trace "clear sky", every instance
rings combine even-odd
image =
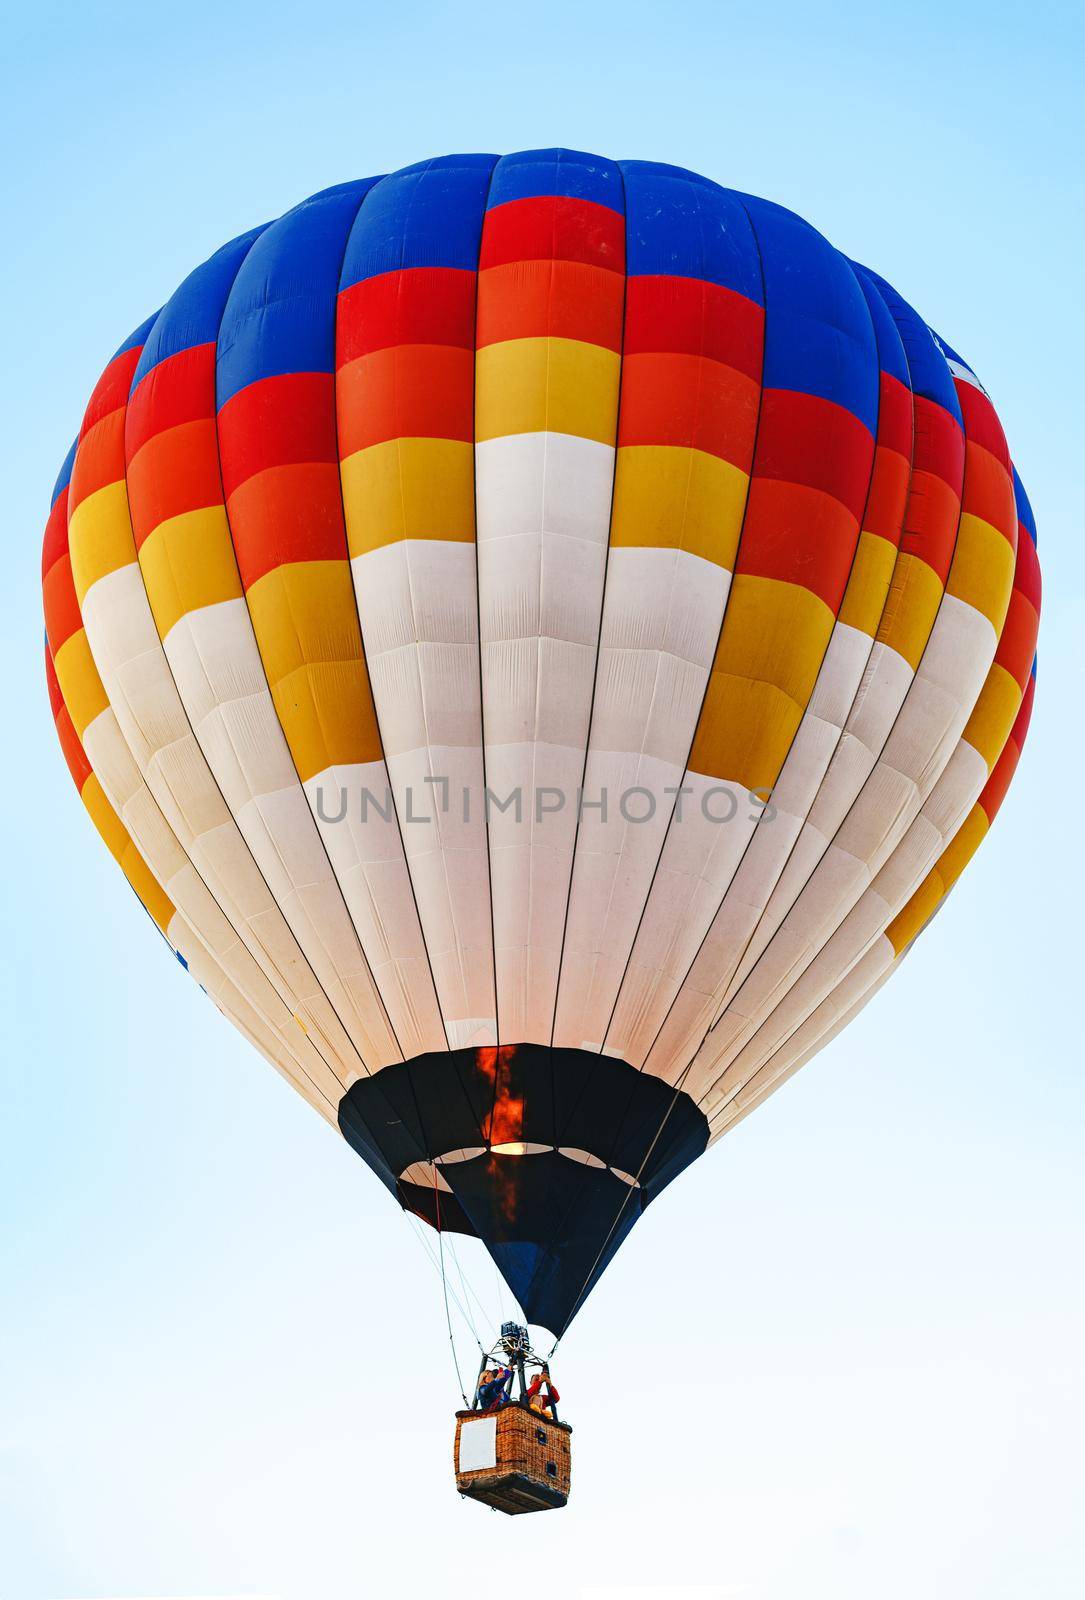
[[[1082,369],[1082,20],[1069,3],[1011,8],[940,0],[893,7],[795,4],[339,4],[45,4],[7,16],[4,75],[6,380],[1,389],[9,554],[2,604],[7,706],[3,1100],[0,1133],[0,1597],[4,1600],[216,1596],[318,1600],[405,1595],[741,1600],[1069,1600],[1085,1591],[1081,1466],[1085,1418],[1081,1012]],[[38,550],[51,487],[96,376],[116,345],[216,245],[326,185],[447,151],[552,145],[673,161],[787,204],[891,280],[976,368],[995,399],[1037,515],[1046,592],[1037,705],[1025,761],[989,842],[900,973],[842,1039],[688,1173],[649,1211],[568,1335],[557,1376],[576,1426],[573,1502],[546,1522],[502,1519],[453,1495],[450,1457],[455,1385],[436,1276],[410,1226],[358,1160],[231,1031],[169,956],[91,830],[56,749],[42,674]],[[464,1262],[496,1318],[493,1272]]]

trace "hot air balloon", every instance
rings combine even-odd
[[[55,488],[43,559],[49,688],[62,748],[90,815],[162,934],[222,1011],[362,1157],[401,1205],[435,1228],[481,1238],[530,1322],[562,1334],[648,1202],[837,1033],[893,972],[981,842],[1012,777],[1031,713],[1040,588],[1032,514],[992,403],[973,371],[892,287],[786,209],[671,166],[549,150],[445,157],[326,190],[227,244],[193,272],[106,364]]]

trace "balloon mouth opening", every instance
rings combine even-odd
[[[407,1210],[440,1232],[464,1234],[482,1241],[530,1322],[557,1331],[569,1321],[644,1209],[707,1145],[709,1124],[693,1100],[670,1084],[619,1059],[579,1049],[523,1044],[428,1053],[387,1067],[353,1084],[339,1105],[339,1122],[344,1135]]]
[[[542,1155],[556,1155],[576,1165],[608,1173],[632,1189],[639,1189],[641,1185],[639,1177],[584,1150],[533,1142],[511,1141],[486,1147],[458,1149],[425,1161],[414,1162],[402,1169],[397,1176],[399,1183],[434,1189],[444,1193],[453,1193],[453,1188],[441,1170],[489,1156],[496,1156],[516,1159]]]

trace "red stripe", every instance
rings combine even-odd
[[[913,398],[911,390],[887,372],[881,372],[879,387],[879,406],[877,428],[877,441],[879,445],[898,452],[910,461],[913,447]]]
[[[1017,560],[1015,582],[1023,594],[1038,612],[1041,608],[1042,590],[1041,571],[1036,547],[1028,530],[1024,524],[1020,522],[1018,533]]]
[[[968,437],[988,450],[1002,465],[1008,474],[1011,470],[1009,451],[1000,421],[989,398],[973,384],[956,378],[955,385],[964,417],[965,429]]]
[[[254,381],[229,399],[217,415],[222,476],[228,502],[241,484],[257,473],[289,463],[337,462],[335,419],[335,379],[332,373],[289,373]]]
[[[388,272],[352,285],[338,296],[336,366],[340,366],[374,350],[405,343],[450,344],[473,350],[475,329],[475,272],[443,268],[416,268]]]
[[[142,345],[126,351],[108,364],[95,387],[85,413],[80,434],[80,438],[105,417],[126,404],[131,387],[131,381],[142,352]]]
[[[43,601],[46,635],[54,655],[70,637],[81,629],[83,625],[73,578],[70,558],[66,550],[50,569],[43,580]]]
[[[912,472],[900,547],[903,553],[924,560],[945,585],[958,532],[965,457],[965,438],[955,419],[940,405],[916,394],[914,398],[914,435]]]
[[[627,356],[623,363],[618,447],[655,444],[698,449],[729,461],[749,473],[756,433],[760,390],[757,384],[731,367],[694,355],[653,353]]]
[[[908,458],[894,450],[887,449],[879,445],[875,451],[870,487],[863,516],[863,528],[884,539],[895,548],[899,547],[903,529],[903,521],[911,473],[911,464]]]
[[[578,262],[546,260],[514,263],[485,270],[479,275],[478,297],[477,348],[512,339],[549,336],[577,340],[620,351],[622,344],[622,319],[624,280],[616,274]]]
[[[578,198],[550,195],[510,201],[487,211],[483,226],[479,265],[480,270],[514,261],[545,258],[579,261],[621,273],[624,269],[625,249],[625,218],[608,206]]]
[[[627,279],[624,346],[626,355],[652,351],[669,351],[706,356],[735,368],[759,383],[762,369],[764,309],[734,291],[701,280],[670,276],[642,275]]]
[[[473,435],[474,383],[474,352],[450,346],[396,346],[378,351],[340,368],[336,381],[336,399],[339,417],[339,453],[343,459],[373,444],[399,437],[437,437],[472,441]]]
[[[964,510],[982,519],[1003,534],[1012,547],[1016,548],[1018,526],[1012,479],[999,460],[984,447],[969,438],[966,445],[966,466],[964,486]]]
[[[42,572],[43,578],[57,560],[68,552],[67,509],[68,501],[68,491],[66,487],[57,497],[48,517],[43,538],[42,557]]]
[[[857,521],[864,509],[870,482],[874,443],[868,430],[851,412],[823,398],[793,391],[772,389],[763,392],[755,471],[758,478],[778,480],[821,490],[841,502]]]
[[[300,561],[346,560],[347,553],[338,464],[320,462],[278,465],[251,476],[234,490],[227,503],[235,551],[243,584],[247,590],[265,574],[282,565]]]
[[[914,420],[913,458],[918,469],[940,476],[959,497],[963,482],[965,451],[965,434],[956,419],[939,404],[916,394],[913,398]]]
[[[157,364],[144,378],[133,393],[128,405],[125,436],[126,458],[130,462],[147,440],[166,429],[191,421],[214,416],[215,409],[215,375],[216,345],[211,342],[186,349]]]
[[[69,520],[81,503],[102,488],[124,479],[124,409],[115,409],[95,424],[81,437],[75,457],[69,489]]]
[[[857,519],[837,498],[812,487],[754,476],[751,486],[736,572],[799,584],[823,599],[835,615],[839,608],[851,566],[859,532]]]
[[[215,422],[213,417],[183,423],[157,434],[147,442],[129,462],[127,472],[129,504],[137,550],[161,522],[184,513],[222,504],[223,497],[216,446]]]
[[[1036,610],[1015,587],[1011,595],[1006,617],[996,650],[995,661],[1013,676],[1023,690],[1026,685],[1035,656],[1039,617]]]

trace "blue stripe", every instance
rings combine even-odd
[[[491,155],[468,155],[440,158],[403,169],[380,180],[371,191],[349,237],[340,285],[341,289],[386,272],[412,268],[446,268],[477,271],[482,221],[491,174],[498,157]]]
[[[861,421],[874,436],[877,422],[879,391],[878,354],[872,322],[864,295],[848,262],[810,224],[774,203],[742,195],[761,251],[765,288],[766,317],[764,387],[814,395],[841,406]]]
[[[241,262],[264,229],[256,228],[226,244],[187,277],[169,299],[147,340],[133,378],[133,390],[156,365],[182,351],[213,342],[217,339],[223,310]]]
[[[363,200],[378,180],[372,178],[334,187],[310,198],[267,227],[250,247],[230,290],[219,329],[216,374],[217,404],[219,409],[244,387],[268,377],[301,372],[334,372],[335,351],[335,301],[346,240]]]
[[[155,312],[143,323],[124,341],[114,353],[110,361],[114,361],[135,347],[144,344],[157,319],[159,313]]]
[[[617,165],[597,155],[562,149],[550,149],[515,153],[502,157],[495,166],[489,191],[488,209],[513,201],[544,196],[563,196],[598,203],[609,207],[621,214],[625,210],[622,177]]]
[[[888,282],[869,269],[863,268],[871,282],[876,286],[897,326],[907,356],[913,392],[941,406],[950,413],[963,429],[963,416],[951,373],[930,329],[918,314]]]
[[[877,288],[863,268],[852,266],[867,303],[874,329],[880,370],[900,382],[906,388],[910,388],[910,377],[908,363],[899,332]]]
[[[1027,494],[1016,467],[1012,467],[1012,473],[1017,515],[1019,520],[1031,537],[1033,544],[1037,545],[1037,530],[1034,514]]]
[[[708,281],[740,294],[758,305],[763,304],[762,274],[756,241],[745,211],[736,195],[682,168],[634,160],[620,164],[626,191],[628,276],[667,275]]]
[[[54,507],[57,501],[69,486],[78,444],[78,437],[73,443],[65,458],[55,483],[50,504],[50,511]]]

